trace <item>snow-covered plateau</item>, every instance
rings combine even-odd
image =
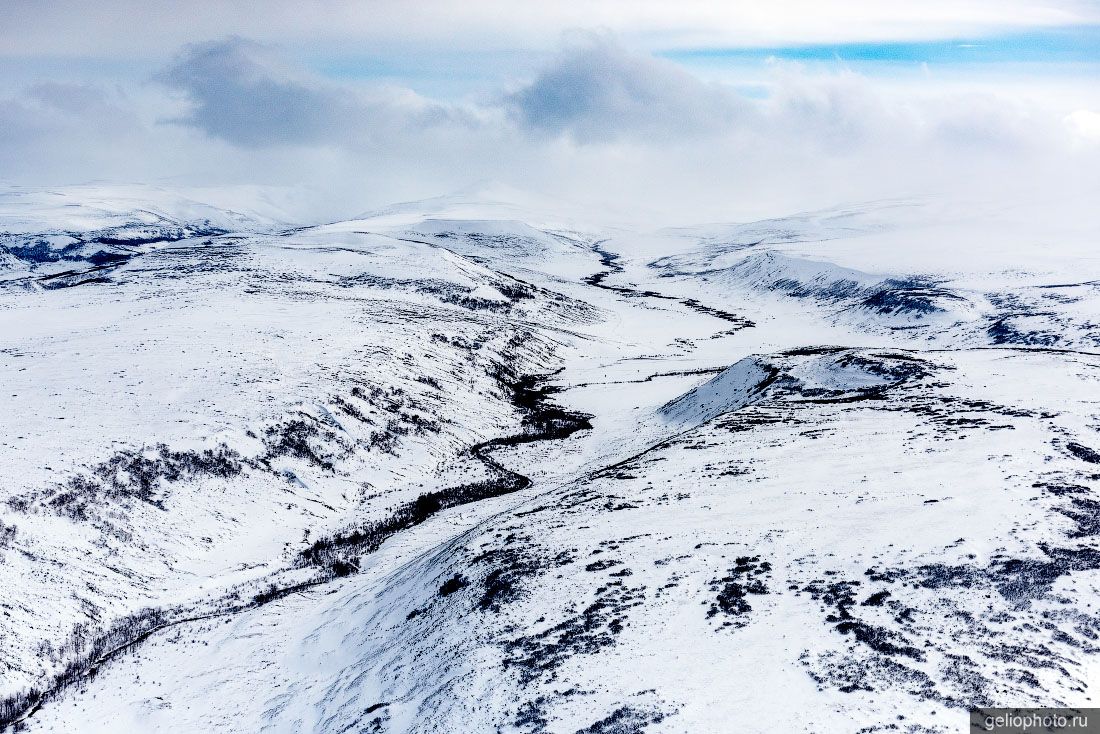
[[[929,200],[875,202],[752,222],[645,229],[525,198],[460,195],[402,204],[335,223],[302,227],[271,205],[234,209],[199,203],[202,192],[88,187],[0,190],[0,726],[28,732],[497,732],[575,734],[691,732],[964,732],[970,706],[1100,706],[1100,222],[1023,207],[970,207]]]

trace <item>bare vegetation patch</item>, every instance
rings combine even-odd
[[[86,521],[94,517],[96,507],[109,500],[136,499],[165,510],[165,485],[207,476],[227,478],[240,474],[246,465],[239,453],[223,443],[213,448],[200,451],[176,451],[161,443],[150,449],[121,450],[109,459],[92,467],[89,473],[76,475],[54,488],[10,498],[7,505],[16,511],[27,512],[36,507],[42,507],[76,521]]]

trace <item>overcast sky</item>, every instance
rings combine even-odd
[[[259,184],[308,189],[319,218],[387,202],[435,195],[487,180],[574,198],[735,214],[873,198],[982,190],[1089,191],[1096,187],[1100,134],[1100,0],[891,0],[710,2],[629,0],[532,2],[418,0],[207,2],[5,0],[0,6],[0,180],[27,185],[55,185],[93,180],[210,185]]]

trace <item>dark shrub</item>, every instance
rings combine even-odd
[[[468,580],[460,574],[457,574],[444,582],[439,589],[438,593],[442,596],[448,596],[468,586]]]

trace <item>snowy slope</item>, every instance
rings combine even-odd
[[[1006,253],[982,243],[964,250],[957,244],[1000,225],[911,202],[890,202],[758,222],[637,233],[540,208],[465,195],[396,207],[329,225],[276,232],[260,224],[147,245],[94,282],[46,289],[33,269],[0,293],[6,411],[4,435],[3,583],[21,592],[0,617],[7,693],[43,687],[75,660],[65,683],[36,706],[21,698],[12,713],[28,731],[515,732],[962,731],[970,705],[1096,705],[1100,673],[1100,546],[1096,382],[1100,374],[1099,265],[1063,223],[1064,258],[1054,258],[1022,229],[1012,235],[1020,268],[1005,270]],[[954,236],[954,258],[923,244],[930,232]]]
[[[1085,349],[1100,347],[1100,313],[1092,295],[1100,262],[1094,251],[1100,223],[1087,219],[1075,228],[1039,214],[1025,223],[998,209],[983,218],[888,202],[857,210],[794,216],[789,224],[773,220],[752,225],[682,229],[669,233],[678,241],[689,240],[695,245],[645,263],[665,280],[665,290],[687,294],[732,310],[770,314],[788,308],[790,299],[803,300],[822,322],[858,334],[890,335],[953,347],[984,344],[1015,344]]]
[[[145,186],[109,187],[86,185],[53,189],[0,188],[0,287],[53,287],[70,282],[74,269],[84,265],[93,265],[82,278],[99,277],[136,255],[144,253],[153,245],[202,236],[224,234],[231,231],[273,231],[285,225],[285,217],[277,207],[263,203],[241,211],[217,207],[197,201],[178,191]],[[226,192],[231,198],[239,199],[243,192]],[[46,275],[58,276],[57,280],[42,279]],[[26,277],[33,273],[37,280]]]
[[[0,568],[6,586],[22,589],[23,601],[8,605],[2,620],[6,693],[45,680],[91,643],[96,630],[143,609],[200,604],[295,565],[309,534],[388,512],[433,480],[483,471],[465,452],[469,445],[516,421],[505,383],[514,375],[548,370],[562,337],[555,330],[592,318],[591,308],[503,276],[449,251],[381,236],[320,234],[307,230],[277,237],[249,232],[153,241],[106,270],[93,263],[73,264],[73,275],[59,286],[5,288],[2,305],[5,414],[20,417],[0,425],[5,455],[5,562]],[[22,279],[33,286],[59,279],[32,273]]]

